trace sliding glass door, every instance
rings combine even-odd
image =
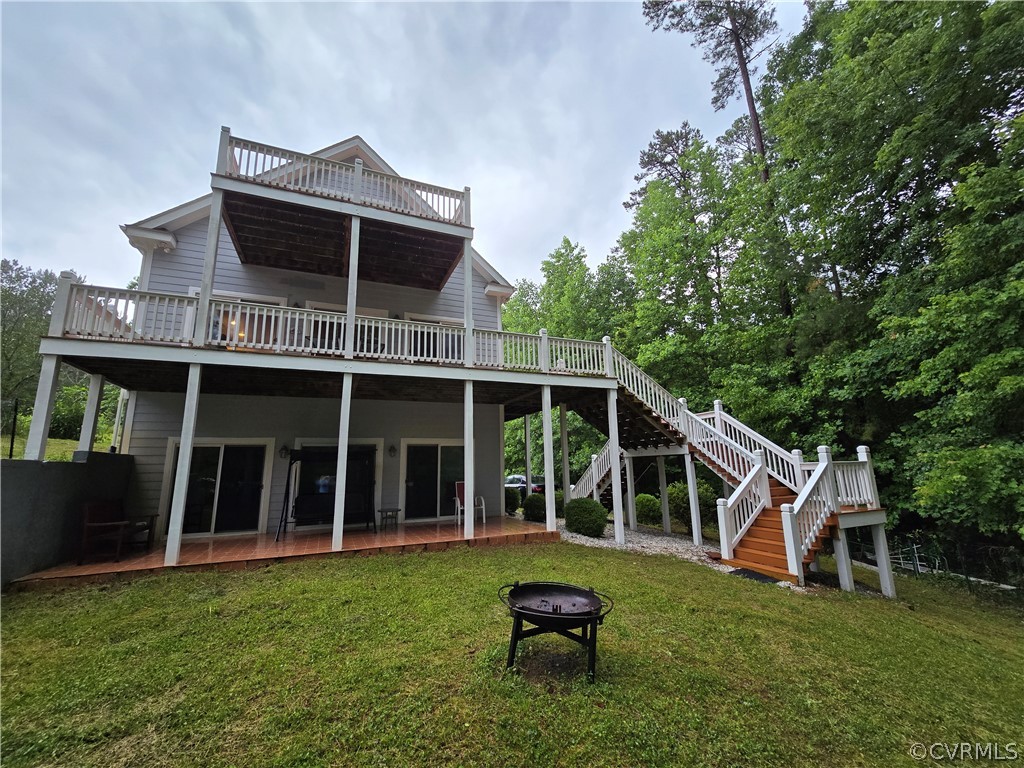
[[[405,518],[409,520],[424,520],[455,515],[455,483],[462,480],[464,464],[464,450],[462,445],[428,444],[406,445],[405,508]]]
[[[183,534],[202,534],[253,531],[258,530],[262,503],[266,448],[262,445],[237,445],[224,444],[195,446],[193,450],[185,503]],[[170,489],[174,487],[179,448],[174,449],[174,462],[170,480]]]

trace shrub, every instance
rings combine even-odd
[[[530,494],[523,502],[524,520],[535,522],[544,522],[546,519],[546,505],[544,496],[540,494]]]
[[[555,503],[556,517],[564,517],[564,504],[565,504],[563,491],[559,490],[555,492]]]
[[[640,494],[636,496],[635,503],[638,523],[653,525],[661,524],[661,507],[660,500],[649,494]]]
[[[668,492],[670,515],[677,520],[688,525],[690,520],[688,489],[684,482],[674,482],[667,487]],[[704,523],[717,521],[717,498],[721,495],[709,483],[701,478],[697,478],[698,501]]]
[[[521,499],[520,493],[517,488],[504,488],[506,513],[511,514],[515,514],[519,508]]]
[[[565,507],[565,518],[567,530],[594,538],[599,538],[603,537],[607,519],[607,510],[597,501],[590,498],[578,498],[570,501]]]
[[[54,403],[51,418],[49,437],[56,439],[74,439],[79,437],[85,413],[86,402],[88,397],[88,387],[75,385],[62,387],[58,390]]]

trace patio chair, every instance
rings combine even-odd
[[[132,543],[137,535],[144,532],[148,534],[147,543],[147,551],[152,549],[155,535],[155,525],[156,515],[129,517],[126,513],[121,500],[88,502],[84,503],[82,509],[82,534],[78,561],[81,565],[92,548],[99,542],[107,541],[115,544],[114,561],[119,561],[123,545]]]
[[[458,481],[455,483],[456,489],[456,495],[455,499],[456,509],[456,525],[460,525],[462,517],[464,513],[465,501],[465,485],[464,481]],[[474,513],[478,510],[481,514],[481,522],[486,523],[485,501],[483,496],[475,496]]]

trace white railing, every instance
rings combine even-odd
[[[360,163],[355,165],[333,161],[261,143],[230,136],[227,141],[226,157],[221,165],[223,175],[261,184],[324,197],[343,200],[443,222],[469,225],[465,192],[365,169]]]
[[[735,548],[762,510],[768,506],[770,499],[770,492],[763,453],[759,450],[754,454],[753,466],[728,499],[718,499],[717,504],[722,555],[725,559],[731,559]]]
[[[782,518],[788,565],[790,573],[797,576],[801,584],[803,577],[803,562],[831,516],[839,513],[840,507],[830,449],[826,446],[819,446],[819,462],[805,485],[801,490],[793,504],[782,504]]]
[[[686,410],[674,395],[656,382],[640,368],[616,350],[613,353],[613,371],[619,382],[657,415],[678,429],[681,420]]]
[[[601,376],[605,375],[606,370],[605,357],[605,344],[598,342],[552,337],[548,337],[549,351],[549,370],[556,373],[561,372],[577,374]]]
[[[206,340],[209,345],[242,350],[259,350],[308,354],[343,354],[345,347],[345,315],[331,312],[234,301],[214,300],[211,304],[210,320]]]
[[[874,474],[869,449],[865,446],[859,446],[858,451],[859,460],[855,461],[833,462],[838,496],[839,506],[862,507],[869,509],[877,509],[881,507],[875,482]]]
[[[510,370],[541,371],[541,336],[484,330],[474,330],[475,356],[475,365],[482,367]]]
[[[689,411],[680,403],[683,413],[679,422],[679,428],[687,437],[688,442],[701,454],[701,458],[710,460],[720,467],[718,474],[727,473],[727,481],[734,485],[740,482],[749,475],[755,464],[755,454],[732,440],[696,415]]]
[[[800,451],[787,451],[734,417],[722,410],[720,401],[715,401],[715,410],[709,414],[701,414],[702,421],[709,415],[710,421],[718,430],[751,453],[760,450],[764,452],[766,466],[769,473],[793,491],[798,492],[803,487],[804,475],[802,471],[803,456]]]
[[[379,359],[442,364],[460,364],[464,363],[465,331],[463,327],[422,322],[394,320],[383,318],[356,316],[355,355]]]
[[[62,335],[95,339],[176,343],[187,343],[191,341],[197,300],[188,296],[74,284],[70,288],[61,330]]]
[[[597,497],[601,481],[610,473],[612,466],[612,458],[610,448],[610,442],[606,442],[598,454],[592,455],[591,463],[577,482],[570,492],[571,498]]]

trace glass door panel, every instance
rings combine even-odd
[[[249,531],[258,529],[263,485],[263,474],[266,450],[264,446],[229,446],[224,447],[216,509],[215,532],[240,531]]]
[[[405,502],[406,507],[405,518],[412,519],[436,518],[438,511],[438,480],[439,458],[437,445],[408,445],[407,450]]]
[[[439,515],[444,516],[454,516],[456,512],[455,500],[456,494],[455,482],[463,480],[464,468],[464,451],[463,446],[440,446],[440,471],[439,475],[440,493],[440,506]]]

